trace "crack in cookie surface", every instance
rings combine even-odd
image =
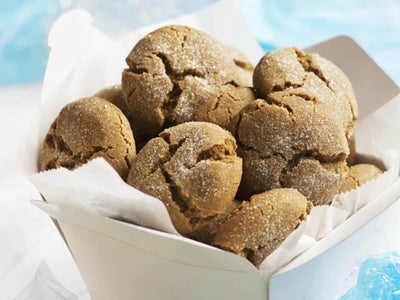
[[[96,155],[102,153],[112,160],[116,159],[110,155],[110,151],[114,148],[111,146],[106,147],[100,146],[92,146],[90,150],[82,152],[72,152],[70,148],[67,143],[63,140],[62,136],[58,135],[54,132],[53,134],[48,134],[46,138],[46,143],[48,143],[48,139],[57,140],[49,150],[54,153],[50,156],[57,156],[44,165],[44,169],[49,169],[56,168],[60,166],[70,169],[74,169],[75,167],[86,163],[92,159]],[[49,137],[53,136],[53,138]]]
[[[314,63],[313,59],[311,55],[303,52],[296,48],[295,47],[295,51],[297,58],[298,61],[303,68],[305,72],[307,72],[315,74],[321,81],[325,83],[328,88],[335,94],[336,94],[336,90],[335,92],[330,86],[330,82],[324,76],[322,71],[318,65]],[[304,77],[303,84],[303,86],[306,79],[306,77]]]

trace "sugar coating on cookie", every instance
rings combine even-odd
[[[338,67],[328,60],[315,53],[308,54],[301,50],[294,47],[289,47],[272,51],[266,54],[259,62],[254,71],[253,80],[254,86],[264,98],[268,97],[273,93],[277,92],[297,95],[310,101],[327,103],[334,113],[343,118],[346,125],[358,118],[358,107],[352,86],[346,75]]]
[[[294,189],[274,189],[267,192],[252,196],[249,201],[243,201],[237,208],[219,228],[216,233],[215,239],[213,245],[245,257],[258,267],[268,255],[272,253],[301,222],[306,219],[313,206],[304,196]]]
[[[40,170],[43,171],[55,168],[62,167],[73,169],[96,157],[102,157],[112,165],[122,178],[126,179],[133,159],[136,154],[135,143],[131,129],[128,120],[120,110],[114,105],[103,99],[95,97],[84,98],[68,104],[61,110],[58,116],[52,124],[45,138],[42,148],[40,160]]]
[[[272,101],[268,102],[261,99],[256,100],[247,105],[231,122],[231,130],[237,139],[239,156],[243,158],[243,176],[239,191],[239,195],[242,199],[274,188],[287,187],[293,187],[297,189],[316,205],[329,203],[337,193],[347,172],[346,159],[349,151],[345,134],[345,130],[341,125],[341,121],[333,115],[327,105],[310,101],[301,101],[294,95],[289,96],[285,95],[280,98],[279,103]]]
[[[183,235],[187,235],[203,226],[225,211],[233,200],[240,182],[242,170],[242,162],[236,153],[236,142],[232,135],[227,131],[214,124],[202,122],[189,122],[166,129],[158,137],[151,139],[138,154],[132,164],[128,178],[127,183],[148,194],[161,200],[165,204],[175,228]]]
[[[129,68],[124,70],[122,76],[122,87],[127,99],[128,108],[134,117],[132,123],[135,134],[150,137],[156,136],[163,128],[182,123],[192,120],[192,116],[200,105],[231,86],[251,86],[252,69],[247,62],[238,56],[232,57],[232,51],[227,47],[205,33],[185,26],[165,26],[147,35],[137,43],[126,59]]]
[[[256,99],[254,93],[252,89],[248,87],[233,87],[233,86],[211,99],[203,103],[197,110],[194,115],[194,121],[201,121],[210,122],[218,125],[225,129],[229,129],[229,126],[232,120],[240,111],[244,107],[251,102]]]
[[[347,192],[360,186],[367,182],[376,178],[384,172],[374,165],[370,164],[358,164],[350,167],[347,175],[341,187],[340,192],[341,193]]]
[[[121,85],[114,85],[103,89],[96,93],[93,97],[96,97],[104,99],[110,102],[119,108],[129,120],[129,112],[126,104],[125,97],[124,93],[123,93]]]
[[[279,103],[280,99],[285,95],[296,95],[300,101],[311,101],[317,103],[324,103],[330,107],[331,113],[337,116],[346,130],[346,135],[350,149],[350,153],[348,159],[349,164],[354,163],[355,151],[354,134],[353,136],[354,126],[353,121],[358,118],[358,107],[352,86],[349,80],[342,70],[328,60],[315,53],[308,54],[301,50],[294,47],[290,47],[272,51],[268,53],[263,57],[255,68],[253,78],[254,86],[263,98],[268,98]]]

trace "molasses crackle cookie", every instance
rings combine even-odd
[[[240,182],[242,171],[242,160],[236,155],[236,143],[231,133],[214,124],[203,122],[189,122],[165,129],[158,137],[151,139],[141,150],[133,161],[128,177],[127,183],[147,194],[160,199],[165,205],[176,230],[183,235],[188,236],[206,226],[211,222],[215,222],[232,204]]]
[[[133,136],[128,120],[120,110],[113,104],[103,99],[95,97],[81,99],[68,104],[62,109],[50,128],[45,138],[42,148],[40,159],[40,170],[43,171],[60,167],[65,167],[69,169],[73,169],[83,164],[96,157],[102,157],[111,164],[123,179],[127,177],[132,161],[136,154],[135,142]]]
[[[291,187],[296,189],[317,205],[330,203],[339,190],[347,172],[346,160],[349,155],[349,132],[354,128],[353,121],[358,115],[357,105],[350,82],[341,70],[332,63],[316,54],[307,54],[297,48],[285,48],[270,52],[264,56],[255,68],[253,80],[257,94],[262,98],[248,104],[234,119],[231,124],[231,130],[236,137],[238,144],[238,153],[243,159],[243,177],[240,188],[239,195],[243,198],[275,188],[284,187]]]
[[[146,141],[155,136],[165,128],[193,120],[193,116],[200,105],[216,96],[222,92],[233,89],[238,86],[251,86],[251,82],[253,67],[243,54],[217,41],[206,33],[184,26],[165,26],[147,35],[137,43],[126,59],[129,68],[124,70],[122,76],[122,89],[126,96],[126,102],[130,112],[133,117],[131,121],[136,140]]]

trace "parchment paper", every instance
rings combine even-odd
[[[160,25],[134,31],[121,41],[115,41],[106,36],[93,26],[90,15],[86,11],[74,10],[61,17],[52,28],[49,38],[51,50],[44,81],[41,100],[42,106],[40,115],[31,127],[31,131],[21,151],[21,160],[29,178],[48,202],[65,206],[73,206],[108,217],[120,219],[144,226],[176,234],[165,207],[162,202],[141,192],[126,184],[106,161],[101,158],[93,160],[79,168],[72,171],[62,168],[37,174],[38,156],[42,142],[51,123],[65,104],[86,96],[90,96],[104,87],[120,83],[121,73],[125,66],[124,59],[139,38]],[[399,154],[394,150],[383,150],[379,142],[379,136],[376,137],[374,152],[367,146],[359,149],[384,164],[386,172],[358,189],[336,197],[331,206],[320,206],[313,209],[309,217],[285,240],[281,246],[264,261],[259,269],[266,280],[273,274],[295,257],[311,247],[327,234],[389,186],[399,177]],[[230,23],[230,26],[214,23],[232,19],[227,18],[221,19],[210,18],[210,14],[230,14],[233,19],[237,11],[226,8],[229,1],[222,1],[217,5],[213,5],[213,10],[200,14],[187,16],[164,24],[183,24],[202,29],[226,43],[236,46],[250,57],[255,64],[263,54],[241,21]],[[364,141],[371,137],[363,131],[369,125],[367,117],[358,126],[358,131],[364,145],[371,145]],[[210,24],[210,19],[215,21]]]

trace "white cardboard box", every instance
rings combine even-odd
[[[312,247],[294,259],[271,278],[269,286],[258,270],[248,261],[236,255],[202,244],[170,234],[122,222],[76,209],[34,200],[36,205],[48,213],[54,219],[72,254],[93,299],[268,299],[337,299],[354,283],[356,273],[353,268],[371,254],[384,250],[400,250],[400,224],[396,221],[400,211],[400,201],[395,202],[400,196],[400,181],[398,180],[383,193],[336,228]],[[319,44],[306,50],[316,52],[333,61],[348,75],[354,87],[359,104],[360,112],[359,124],[365,129],[361,132],[356,133],[356,141],[365,149],[369,144],[369,136],[380,135],[380,141],[400,152],[400,139],[395,138],[400,130],[400,121],[395,124],[385,124],[385,114],[392,114],[391,120],[396,120],[400,112],[400,89],[352,39],[342,36]],[[231,8],[231,1],[221,1],[199,13],[202,24],[190,24],[198,25],[207,31],[218,25],[216,37],[226,42],[243,43],[249,45],[255,42],[248,37],[239,13]],[[75,54],[67,51],[67,58],[60,51],[52,56],[62,55],[48,72],[66,70],[58,78],[49,75],[43,89],[58,96],[61,91],[52,86],[71,78],[69,63]],[[56,37],[63,37],[58,41],[68,47],[78,39],[87,43],[85,47],[92,45],[85,38],[85,31],[77,21],[75,33],[55,32]],[[88,90],[99,88],[95,86],[111,82],[119,75],[123,64],[114,64],[110,58],[106,70],[112,69],[100,82],[89,84]],[[231,33],[229,24],[213,24],[206,20],[216,20],[221,11],[235,22],[238,31]],[[67,86],[61,93],[61,97],[74,97],[82,91],[72,90]],[[35,170],[37,153],[30,153],[31,158],[26,169]],[[250,51],[248,55],[254,60],[259,56],[257,47],[247,47]],[[371,124],[364,124],[362,119],[373,114],[378,114]],[[123,56],[123,49],[116,47],[115,52],[118,62]],[[378,122],[386,131],[375,132]],[[94,32],[93,41],[100,37],[99,33]],[[84,75],[74,80],[87,80]],[[243,40],[235,38],[239,31]],[[182,18],[181,22],[185,23],[191,18]],[[79,52],[79,46],[71,51]],[[53,108],[53,114],[59,111]],[[82,31],[82,36],[75,36]]]
[[[78,266],[93,299],[269,299],[335,299],[342,295],[354,282],[354,266],[358,266],[363,259],[374,253],[384,250],[400,250],[400,224],[397,219],[400,214],[400,201],[395,202],[400,196],[400,181],[398,180],[374,201],[363,208],[335,229],[311,248],[299,256],[271,278],[269,287],[258,271],[250,262],[236,255],[191,241],[182,240],[173,235],[95,215],[79,210],[62,207],[40,201],[34,201],[37,205],[55,219],[64,238]],[[359,102],[361,119],[382,107],[399,93],[399,89],[393,82],[354,41],[343,35],[307,49],[316,52],[329,59],[343,69],[352,82]],[[396,150],[400,151],[398,144],[394,143]]]

